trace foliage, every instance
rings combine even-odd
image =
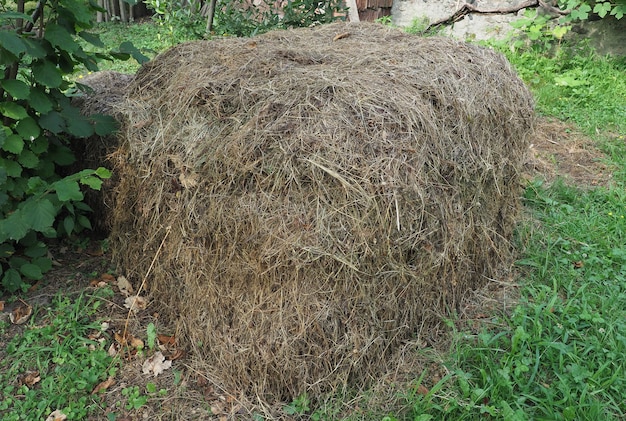
[[[97,399],[90,395],[95,386],[104,379],[115,374],[117,369],[101,343],[88,337],[101,330],[101,324],[91,319],[105,298],[110,296],[112,292],[109,288],[100,290],[97,296],[80,295],[75,299],[59,295],[55,296],[49,309],[40,308],[34,311],[33,316],[23,332],[13,337],[6,345],[6,356],[2,361],[0,376],[0,418],[7,421],[28,419],[35,420],[45,420],[53,410],[59,410],[70,419],[88,419],[87,415],[98,408]],[[37,373],[37,377],[30,380],[23,380],[30,373]]]
[[[92,26],[91,20],[95,8],[88,3],[71,0],[40,0],[33,10],[26,10],[24,1],[20,0],[15,9],[9,9],[3,0],[0,4],[0,117],[0,243],[0,287],[12,292],[25,286],[23,279],[39,280],[51,265],[46,246],[40,239],[73,234],[91,226],[85,214],[90,210],[83,202],[82,186],[99,190],[103,179],[110,175],[106,169],[86,170],[63,178],[63,169],[73,164],[75,158],[68,146],[68,137],[86,138],[94,134],[103,135],[111,133],[115,128],[114,119],[103,115],[83,116],[70,100],[79,91],[64,78],[81,65],[89,70],[97,70],[97,61],[107,56],[99,53],[86,53],[77,39],[103,47],[98,37],[88,31]],[[130,44],[115,55],[124,58],[136,53]]]
[[[523,17],[510,24],[526,35],[527,39],[515,39],[512,46],[519,48],[528,45],[542,49],[550,49],[555,43],[560,44],[572,29],[574,23],[600,18],[613,17],[620,20],[626,13],[626,0],[601,1],[585,0],[559,0],[558,5],[555,9],[561,11],[557,13],[543,10],[540,6],[537,10],[527,9]],[[555,19],[556,15],[561,17]]]
[[[521,76],[534,92],[538,110],[541,114],[554,116],[560,119],[574,122],[588,134],[593,135],[603,131],[615,131],[623,133],[626,129],[626,62],[623,58],[599,57],[588,47],[582,43],[575,46],[564,46],[552,54],[545,54],[532,50],[520,50],[512,51],[508,48],[502,49]]]
[[[340,0],[289,0],[280,10],[275,7],[276,2],[269,0],[264,0],[257,4],[253,4],[246,0],[222,0],[217,3],[214,21],[214,34],[219,35],[250,36],[274,29],[303,27],[332,22],[340,15],[346,11]],[[172,38],[198,39],[211,35],[205,33],[206,19],[201,12],[201,5],[198,1],[174,0],[147,0],[147,4],[155,10],[157,21],[168,29]]]

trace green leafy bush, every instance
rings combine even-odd
[[[89,3],[73,0],[41,0],[29,11],[23,0],[19,1],[9,8],[4,0],[0,4],[0,288],[13,292],[25,286],[25,280],[39,280],[51,266],[46,245],[42,239],[74,234],[92,226],[85,214],[91,209],[83,202],[82,186],[99,190],[103,179],[111,176],[107,169],[85,170],[69,176],[66,168],[75,162],[75,156],[68,146],[68,138],[87,138],[95,134],[104,136],[117,128],[113,119],[103,115],[83,116],[70,100],[77,90],[65,77],[80,67],[93,71],[97,70],[97,60],[108,57],[101,53],[86,53],[78,41],[78,37],[99,47],[104,47],[98,37],[88,31],[92,26],[95,7]],[[128,46],[118,57],[135,52]]]

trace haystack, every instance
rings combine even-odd
[[[154,306],[176,324],[181,339],[192,349],[195,362],[214,382],[234,393],[240,392],[266,400],[289,399],[301,393],[315,394],[365,384],[380,373],[397,347],[454,310],[466,292],[484,285],[508,256],[520,193],[519,172],[533,120],[532,96],[502,56],[493,51],[443,38],[420,38],[376,24],[337,24],[312,28],[273,32],[250,39],[225,39],[184,43],[158,56],[138,71],[123,108],[126,123],[117,170],[121,178],[112,239],[117,261],[126,274],[140,281],[145,275]]]

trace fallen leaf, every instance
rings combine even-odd
[[[129,309],[136,312],[142,310],[144,310],[147,306],[147,300],[143,297],[135,295],[126,298],[125,301],[124,306]]]
[[[131,295],[134,291],[132,286],[125,276],[119,276],[117,279],[117,285],[120,291],[123,295],[127,297]]]
[[[23,324],[29,319],[32,314],[33,310],[31,306],[26,303],[22,301],[23,305],[16,307],[9,315],[11,322],[15,324]]]
[[[420,384],[417,389],[417,393],[420,395],[427,395],[429,392],[428,387],[427,389],[424,385]]]
[[[185,356],[186,352],[184,350],[180,349],[176,349],[169,357],[170,360],[176,360],[181,358]]]
[[[121,347],[120,345],[116,343],[112,343],[107,352],[110,357],[114,357],[118,354]]]
[[[94,395],[107,390],[107,389],[115,383],[115,381],[113,377],[109,377],[107,380],[103,381],[96,386],[93,390],[91,394]]]
[[[118,330],[114,334],[114,338],[117,343],[123,346],[127,344],[128,340],[128,334],[126,331],[123,335],[122,332]]]
[[[584,262],[582,261],[575,261],[577,262],[573,262],[573,265],[575,269],[579,269],[583,267],[584,266]]]
[[[131,347],[136,348],[144,348],[144,342],[140,339],[133,336],[131,336],[130,339],[129,343]]]
[[[158,342],[163,345],[175,345],[176,341],[176,340],[175,336],[169,336],[160,334],[158,335],[157,336]]]
[[[54,410],[46,419],[46,421],[63,421],[67,419],[67,416],[64,414],[59,410]]]
[[[160,352],[157,352],[151,357],[146,360],[142,366],[142,370],[144,374],[153,374],[155,378],[165,370],[170,368],[172,364],[172,360],[166,360],[164,355]]]
[[[117,279],[112,275],[107,273],[103,273],[100,277],[102,280],[111,283],[113,282]]]
[[[25,375],[20,376],[19,381],[20,383],[29,387],[30,388],[41,381],[41,379],[40,375],[38,371],[29,371],[24,374]]]
[[[3,311],[4,309],[5,303],[4,301],[0,301],[0,311]]]
[[[335,41],[347,38],[352,34],[346,32],[346,33],[337,34],[333,39],[333,41]]]

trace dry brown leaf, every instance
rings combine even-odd
[[[112,275],[107,273],[103,273],[100,277],[103,281],[110,283],[112,283],[117,279]]]
[[[140,339],[133,336],[131,336],[129,340],[129,343],[131,347],[136,348],[144,348],[144,342]]]
[[[425,387],[426,386],[420,384],[417,389],[417,393],[420,395],[426,395],[429,393],[429,389]]]
[[[347,32],[345,33],[337,34],[333,39],[333,41],[336,41],[342,39],[348,38],[351,34]]]
[[[67,416],[59,410],[54,410],[46,419],[46,421],[65,421],[67,418]]]
[[[0,301],[0,311],[3,311],[4,309],[5,303],[4,301]]]
[[[114,384],[115,384],[115,381],[113,377],[109,377],[107,380],[103,381],[96,386],[93,390],[91,394],[94,395],[107,390],[108,388]]]
[[[185,174],[184,172],[179,175],[179,180],[182,187],[188,189],[197,186],[198,182],[198,175],[194,173],[189,174]]]
[[[128,296],[125,300],[124,306],[129,309],[136,312],[142,310],[144,310],[147,306],[147,302],[146,298],[137,295]]]
[[[29,319],[32,314],[33,307],[22,301],[22,305],[15,308],[9,315],[10,320],[14,324],[23,324]]]
[[[128,338],[128,334],[127,332],[123,333],[120,331],[116,331],[114,334],[114,338],[117,343],[123,346],[127,344]]]
[[[170,368],[172,364],[172,360],[166,360],[164,355],[160,352],[156,352],[153,356],[147,359],[142,366],[142,370],[144,374],[153,374],[155,378],[165,370]]]
[[[120,291],[123,295],[127,297],[133,294],[134,290],[132,286],[125,276],[119,276],[117,279],[117,285]]]
[[[175,345],[176,341],[176,340],[175,336],[171,336],[159,334],[157,337],[159,344],[166,345]]]
[[[39,371],[29,371],[22,375],[19,380],[21,384],[28,386],[30,388],[41,381],[41,378],[39,374]]]
[[[169,357],[170,360],[176,360],[182,358],[186,355],[186,352],[184,350],[180,349],[176,349]]]

